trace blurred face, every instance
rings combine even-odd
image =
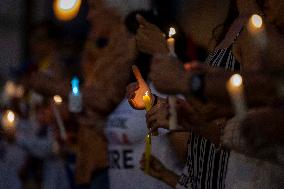
[[[284,1],[282,0],[265,0],[264,8],[264,12],[266,16],[271,23],[275,24],[275,25],[283,30],[284,28]]]

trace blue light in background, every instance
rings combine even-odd
[[[72,81],[71,79],[72,91],[73,95],[78,96],[80,94],[79,85],[79,81],[78,77],[74,76],[76,77],[73,77]]]

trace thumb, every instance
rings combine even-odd
[[[145,83],[145,82],[138,67],[136,65],[132,65],[132,70],[135,77],[138,83],[138,85],[143,84],[141,83]]]
[[[144,17],[139,14],[137,14],[136,17],[136,19],[140,25],[144,26],[149,25],[149,23]]]

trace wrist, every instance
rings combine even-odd
[[[163,173],[161,177],[161,181],[162,179],[165,183],[174,188],[176,185],[178,181],[179,176],[173,172],[167,169],[163,172]]]
[[[185,72],[180,80],[180,86],[179,84],[180,88],[177,90],[181,93],[186,96],[187,95],[189,95],[191,90],[191,78],[190,74],[189,74]]]

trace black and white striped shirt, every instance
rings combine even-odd
[[[222,49],[218,49],[213,52],[209,54],[208,58],[206,59],[206,63],[210,65],[210,66],[217,67],[225,68],[227,70],[236,71],[240,71],[240,63],[237,61],[232,52],[232,46],[231,44],[228,48]]]
[[[235,42],[239,36],[243,29],[243,27],[238,33],[232,42],[232,44],[227,48],[220,49],[216,49],[208,55],[207,60],[206,58],[205,63],[211,65],[209,66],[224,68],[227,70],[236,71],[240,71],[241,67],[240,62],[234,57],[233,52],[233,46]]]
[[[229,155],[229,151],[224,150],[220,149],[208,140],[204,138],[198,136],[192,133],[191,139],[188,145],[188,153],[186,165],[176,187],[178,189],[221,189],[225,188],[224,183],[225,185],[225,178],[227,167]]]

